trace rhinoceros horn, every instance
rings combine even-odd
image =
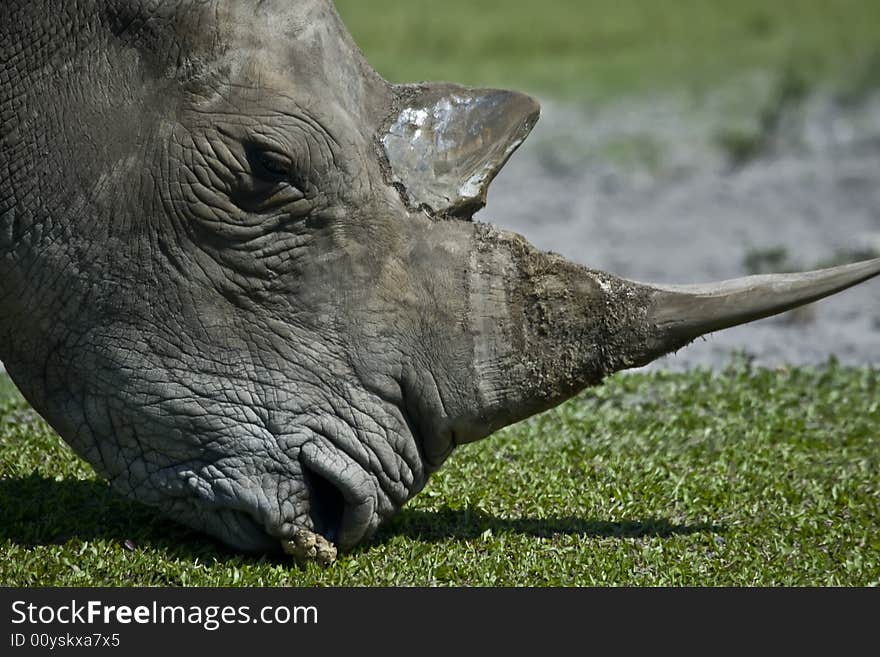
[[[863,282],[880,274],[880,258],[868,261],[805,273],[756,276],[707,285],[653,286],[647,320],[655,325],[663,337],[658,347],[661,352],[667,352],[692,341],[701,335],[768,317],[816,301]]]
[[[420,86],[396,86],[394,95],[396,111],[391,113],[391,122],[382,141],[391,169],[392,180],[401,186],[409,205],[424,208],[431,212],[453,216],[469,217],[486,205],[486,198],[489,186],[504,165],[529,134],[539,117],[540,106],[529,96],[511,91],[470,89],[453,85],[424,85]]]

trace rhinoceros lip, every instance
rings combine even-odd
[[[368,474],[356,463],[314,443],[309,443],[301,449],[299,461],[302,467],[303,479],[309,495],[309,515],[314,531],[342,549],[347,549],[363,541],[375,525],[375,498],[368,493],[373,489]]]

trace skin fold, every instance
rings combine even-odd
[[[631,282],[540,252],[521,237],[470,220],[484,204],[489,184],[538,120],[538,104],[522,94],[444,84],[391,85],[370,69],[328,0],[35,0],[5,0],[0,11],[0,358],[28,401],[116,490],[245,552],[280,552],[325,563],[362,542],[418,492],[456,447],[553,406],[618,370],[641,365],[710,332],[809,302],[880,274],[878,261],[804,277],[777,277],[708,287],[671,289]]]

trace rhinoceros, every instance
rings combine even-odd
[[[473,220],[492,181],[537,122],[540,105],[522,93],[445,84],[390,84],[370,68],[329,0],[3,0],[0,17],[0,357],[24,396],[70,446],[118,491],[241,551],[280,554],[326,563],[362,542],[418,492],[456,447],[548,409],[619,370],[641,366],[706,334],[812,302],[880,274],[880,259],[821,271],[679,287],[643,284],[586,268],[534,248],[522,237]]]

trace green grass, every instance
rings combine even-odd
[[[880,575],[880,371],[843,368],[760,370],[739,361],[722,373],[623,375],[561,407],[459,451],[429,485],[375,540],[326,570],[313,566],[302,569],[282,560],[240,556],[115,494],[48,429],[6,383],[0,383],[0,583],[10,585],[758,585],[878,585]]]
[[[628,93],[680,87],[698,90],[716,85],[719,80],[756,71],[779,71],[794,66],[808,77],[847,77],[844,94],[857,98],[865,86],[877,87],[876,65],[880,32],[880,3],[873,0],[787,0],[783,2],[708,0],[546,0],[539,3],[523,0],[445,0],[439,3],[432,0],[336,0],[343,18],[375,67],[386,77],[397,82],[445,78],[470,84],[516,87],[563,96],[603,98]]]

